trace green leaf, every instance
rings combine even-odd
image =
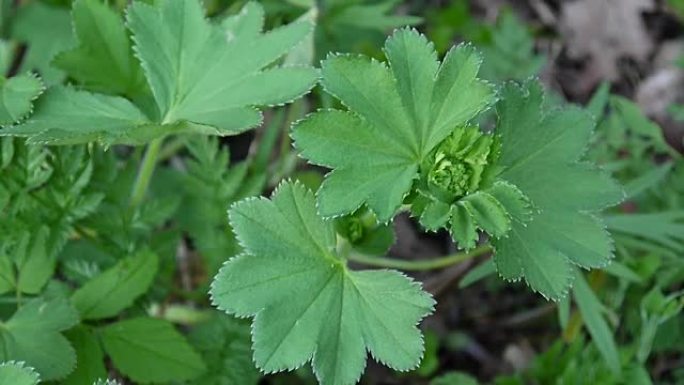
[[[158,256],[150,251],[143,251],[120,261],[116,265],[90,280],[73,294],[72,301],[84,320],[100,319],[112,317],[131,305],[138,297],[146,292],[153,281],[158,269]]]
[[[427,205],[425,209],[421,215],[420,220],[421,225],[427,229],[435,231],[442,227],[450,218],[450,214],[451,208],[448,204],[441,202],[433,202]]]
[[[141,2],[134,3],[129,10],[127,18],[135,43],[135,51],[141,62],[155,99],[163,123],[185,120],[198,124],[215,127],[217,134],[234,134],[261,123],[260,113],[250,106],[257,105],[274,105],[288,102],[304,94],[314,85],[318,76],[316,71],[308,67],[284,68],[272,67],[265,71],[261,70],[276,60],[302,40],[311,31],[312,25],[306,22],[293,23],[256,37],[247,29],[247,36],[244,40],[238,35],[231,39],[226,38],[225,32],[207,22],[199,2],[195,0],[167,0],[158,2],[156,8]]]
[[[201,358],[187,342],[185,338],[174,329],[173,325],[166,321],[158,319],[141,317],[117,322],[101,329],[101,337],[106,352],[111,358],[116,368],[134,381],[142,383],[180,381],[191,379],[200,375],[205,371],[205,365]]]
[[[310,67],[281,67],[273,64],[306,36],[313,26],[304,20],[255,36],[253,30],[244,29],[245,36],[236,35],[237,29],[230,33],[206,20],[199,0],[162,0],[152,5],[142,2],[134,2],[127,11],[127,26],[132,34],[133,50],[143,70],[151,95],[146,92],[135,94],[139,89],[137,63],[131,59],[125,31],[121,30],[120,21],[105,8],[84,0],[75,5],[74,15],[81,46],[61,56],[58,62],[71,68],[72,75],[89,87],[106,92],[126,93],[128,99],[59,87],[49,91],[38,101],[34,116],[23,124],[0,132],[0,134],[29,137],[30,141],[53,144],[71,144],[97,141],[107,144],[141,144],[169,134],[188,133],[211,135],[234,135],[260,124],[263,118],[257,107],[283,104],[301,96],[310,90],[318,79],[318,71]],[[116,80],[107,72],[93,74],[94,68],[109,60],[115,64]],[[102,40],[96,32],[89,33],[92,28],[102,28]],[[92,26],[94,15],[98,26]],[[99,42],[107,40],[105,47]]]
[[[673,167],[673,162],[667,162],[659,166],[653,168],[639,176],[631,180],[625,185],[626,199],[630,199],[638,196],[644,192],[655,187],[662,182],[669,174]]]
[[[603,306],[590,287],[585,280],[583,274],[577,270],[575,274],[575,285],[573,291],[573,296],[581,314],[584,322],[596,346],[612,371],[618,374],[621,370],[620,358],[613,335],[613,333],[603,317]]]
[[[487,189],[486,193],[490,194],[500,205],[504,207],[506,213],[514,220],[522,224],[526,224],[531,219],[532,209],[529,199],[515,186],[504,181],[496,181],[493,186]]]
[[[684,252],[684,211],[665,211],[656,213],[616,214],[605,215],[604,218],[610,231],[616,234],[622,234],[637,239],[643,239],[656,245],[664,246],[678,253]]]
[[[222,25],[223,30],[227,33],[229,39],[233,39],[239,36],[243,38],[257,38],[261,33],[263,29],[265,18],[265,11],[259,3],[251,1],[249,1],[238,14],[227,17],[223,20]]]
[[[62,382],[63,385],[89,385],[100,378],[105,378],[107,374],[104,361],[104,355],[98,339],[91,328],[84,326],[78,326],[65,333],[68,340],[70,341],[76,352],[77,362],[75,370],[66,378]]]
[[[122,95],[133,95],[146,85],[138,62],[133,55],[128,35],[121,17],[105,3],[95,0],[79,0],[72,3],[72,11],[73,27],[79,44],[76,48],[63,52],[56,56],[53,62],[55,66],[63,70],[71,77],[92,91]]]
[[[522,21],[510,9],[500,12],[495,28],[491,29],[491,36],[489,43],[481,45],[484,60],[482,71],[483,77],[493,81],[513,79],[524,80],[539,73],[546,61],[545,56],[535,54],[535,40],[533,35],[528,29],[527,25]]]
[[[151,124],[145,115],[133,104],[126,99],[119,97],[90,93],[63,86],[56,86],[49,89],[36,103],[35,113],[23,124],[0,130],[0,135],[29,137],[29,141],[35,143],[66,144],[79,143],[85,141],[100,141],[106,143],[135,143],[140,135],[150,135],[144,132],[146,124]]]
[[[474,118],[493,101],[493,89],[476,78],[480,62],[479,56],[468,46],[460,46],[452,50],[441,64],[437,60],[433,46],[415,30],[401,29],[386,41],[385,49],[389,65],[353,55],[332,55],[322,62],[323,85],[326,91],[341,101],[350,111],[322,110],[309,116],[294,127],[292,135],[300,153],[312,163],[334,169],[325,179],[318,194],[319,212],[325,216],[338,216],[353,212],[364,203],[375,212],[381,222],[387,222],[398,209],[418,175],[419,166],[436,146],[456,128]]]
[[[22,235],[12,255],[16,270],[16,277],[15,288],[23,293],[34,294],[38,294],[53,275],[55,269],[56,261],[55,257],[48,251],[47,246],[49,233],[47,227],[41,227],[33,234],[26,232]]]
[[[525,279],[532,289],[553,300],[558,300],[565,296],[572,283],[572,264],[587,268],[603,267],[609,262],[613,252],[612,241],[602,221],[593,214],[622,200],[623,191],[608,175],[579,160],[591,137],[594,124],[590,115],[576,108],[568,108],[546,112],[542,111],[542,88],[538,82],[528,82],[521,86],[510,84],[504,88],[497,110],[499,117],[497,129],[502,144],[500,164],[503,169],[499,177],[517,186],[536,210],[531,215],[531,221],[526,224],[514,221],[507,237],[495,240],[495,261],[500,275],[509,280]]]
[[[468,213],[472,216],[475,223],[494,237],[500,237],[507,233],[511,226],[511,221],[505,209],[499,201],[491,195],[481,191],[467,196],[460,202],[465,208]]]
[[[25,304],[8,320],[0,328],[0,361],[23,361],[28,365],[35,368],[43,380],[53,380],[63,378],[74,369],[76,362],[75,352],[65,337],[58,333],[70,328],[78,323],[78,315],[66,299],[56,299],[48,301],[40,299],[34,299]]]
[[[50,64],[53,57],[61,51],[70,47],[74,43],[74,38],[68,9],[39,2],[27,2],[22,5],[12,19],[10,35],[14,40],[26,44],[27,48],[19,71],[37,71],[47,85],[53,85],[61,82],[64,78],[64,73]]]
[[[9,362],[0,363],[0,384],[15,385],[37,385],[39,381],[39,375],[31,368],[26,366],[21,362],[7,361]]]
[[[451,221],[450,232],[453,239],[457,242],[459,246],[467,250],[475,247],[478,239],[477,229],[474,220],[473,215],[468,211],[464,205],[455,205],[451,207]]]
[[[6,125],[15,123],[21,120],[30,113],[33,100],[37,98],[43,90],[43,86],[39,78],[31,74],[25,74],[5,79],[0,76],[0,125]]]
[[[351,385],[358,381],[364,369],[368,351],[378,361],[394,369],[404,371],[417,367],[423,352],[423,342],[416,324],[433,310],[434,301],[418,284],[398,272],[386,270],[352,271],[335,252],[336,236],[332,222],[322,219],[316,212],[313,194],[300,184],[287,182],[280,185],[270,199],[248,199],[235,204],[229,211],[230,221],[245,250],[244,254],[228,261],[214,280],[211,291],[212,300],[219,308],[239,317],[255,317],[252,324],[254,361],[263,372],[269,373],[291,370],[311,361],[314,373],[322,385]]]

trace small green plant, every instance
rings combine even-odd
[[[289,1],[287,5],[264,2],[268,8],[309,10],[289,24],[267,13],[260,3],[248,2],[225,17],[215,8],[208,18],[199,0],[134,1],[122,12],[97,0],[73,1],[69,28],[65,9],[37,2],[19,6],[0,50],[0,151],[0,385],[34,385],[41,381],[68,385],[115,384],[256,385],[265,374],[296,371],[298,376],[323,385],[352,385],[360,382],[369,358],[402,373],[418,368],[426,349],[420,322],[435,312],[437,301],[409,272],[436,270],[478,258],[492,257],[463,279],[470,283],[496,273],[507,282],[523,282],[558,308],[560,323],[572,354],[555,345],[535,362],[562,361],[557,369],[531,368],[529,378],[577,381],[576,370],[597,357],[604,359],[595,377],[618,382],[633,369],[640,376],[651,352],[660,347],[658,331],[682,312],[681,294],[669,290],[678,273],[654,283],[657,270],[635,250],[662,248],[675,257],[682,249],[679,185],[671,181],[643,215],[608,210],[626,198],[643,197],[668,177],[678,157],[632,103],[603,91],[588,109],[565,105],[550,109],[538,80],[493,84],[497,80],[525,77],[538,71],[543,61],[533,53],[533,39],[524,26],[508,12],[488,34],[490,45],[465,43],[449,48],[442,59],[427,37],[408,27],[394,30],[379,51],[374,43],[381,29],[419,22],[418,18],[389,15],[396,2]],[[405,260],[384,255],[396,239],[391,223],[399,216],[411,218],[421,232],[445,234],[456,253],[431,259]],[[640,291],[640,303],[630,304],[629,351],[614,340],[615,318],[603,302],[620,306],[628,290]],[[263,124],[251,148],[238,156],[225,142]],[[306,160],[311,170],[326,169],[326,176],[305,178],[295,171],[297,155]],[[604,272],[620,283],[608,299],[598,293]],[[478,383],[464,374],[450,373],[430,384]],[[639,156],[672,156],[664,167],[633,160]],[[54,46],[45,30],[26,27],[55,20]],[[355,53],[327,53],[334,49],[383,52],[384,60]],[[575,335],[583,324],[593,340],[590,344]],[[433,375],[439,363],[436,359],[418,375]],[[497,385],[523,383],[515,376],[496,380]],[[435,355],[440,341],[431,336],[427,351]],[[10,47],[26,43],[18,60]],[[627,147],[632,157],[615,166]],[[323,58],[318,69],[309,64],[314,56]],[[651,230],[635,230],[635,224],[650,223]],[[318,84],[322,92],[304,98]]]

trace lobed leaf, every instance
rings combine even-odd
[[[81,0],[74,3],[73,18],[80,45],[58,57],[55,62],[85,87],[97,91],[122,95],[127,98],[92,93],[56,86],[39,99],[34,116],[23,124],[0,131],[0,135],[29,137],[29,141],[53,144],[71,144],[97,141],[106,144],[140,144],[169,134],[182,133],[196,133],[208,135],[234,135],[260,124],[263,118],[257,107],[284,104],[307,93],[318,80],[318,71],[308,66],[282,67],[273,64],[309,34],[312,28],[311,23],[301,20],[262,34],[260,27],[239,28],[242,18],[247,26],[255,23],[249,19],[263,11],[257,3],[251,3],[239,14],[218,25],[207,21],[199,0],[163,0],[151,5],[144,2],[134,2],[127,10],[126,26],[111,9],[93,0]],[[103,66],[113,67],[111,72],[101,72]],[[131,48],[128,33],[135,44]]]
[[[63,70],[72,78],[82,84],[91,91],[131,96],[136,94],[145,87],[144,79],[138,62],[133,56],[129,41],[129,37],[122,20],[118,14],[105,3],[94,0],[79,0],[72,3],[72,11],[73,28],[79,44],[76,48],[62,52],[56,56],[53,62],[55,66]]]
[[[137,142],[139,137],[149,133],[139,132],[144,130],[144,126],[151,123],[148,119],[133,103],[121,97],[98,94],[78,90],[64,86],[56,86],[49,89],[36,103],[36,111],[27,121],[22,124],[0,130],[0,136],[13,136],[28,137],[30,142],[54,144],[73,144],[85,141],[98,141],[107,143],[124,142]]]
[[[214,126],[221,134],[237,133],[261,122],[260,114],[251,106],[285,103],[307,92],[317,80],[317,72],[310,68],[273,68],[266,71],[261,70],[284,54],[308,34],[312,27],[308,22],[297,22],[258,36],[248,30],[246,39],[241,39],[239,34],[229,40],[221,29],[207,22],[199,2],[192,0],[166,0],[152,6],[139,2],[133,4],[129,10],[127,18],[135,43],[135,51],[141,62],[158,108],[162,123],[185,120],[202,125]],[[271,82],[267,88],[262,86],[267,82]],[[242,17],[250,17],[247,12]]]
[[[335,252],[336,237],[333,224],[317,215],[313,194],[300,184],[288,182],[281,184],[270,199],[248,199],[235,204],[230,210],[230,220],[246,253],[226,262],[211,286],[212,302],[222,310],[240,317],[253,317],[252,335],[255,364],[266,373],[291,370],[311,361],[315,375],[322,385],[344,385],[357,383],[365,367],[367,351],[378,361],[397,370],[405,371],[417,367],[423,351],[423,342],[416,324],[433,310],[434,301],[419,285],[398,272],[385,270],[371,271],[351,271]]]
[[[395,32],[386,42],[384,49],[389,65],[359,56],[349,55],[332,55],[322,62],[322,84],[326,91],[341,101],[349,111],[322,110],[297,123],[292,133],[296,146],[303,156],[312,163],[334,169],[326,177],[318,193],[319,212],[326,217],[348,214],[364,204],[374,211],[381,223],[388,221],[394,214],[418,177],[419,167],[437,145],[457,127],[462,126],[489,106],[494,97],[493,87],[477,79],[480,60],[476,52],[468,46],[455,47],[440,65],[432,44],[415,30],[403,29]]]
[[[17,385],[37,385],[39,381],[40,376],[30,367],[25,366],[22,362],[9,361],[0,363],[0,384]]]
[[[536,212],[526,224],[514,220],[508,237],[495,240],[495,260],[500,276],[510,280],[524,278],[531,287],[548,298],[558,300],[565,296],[572,283],[573,264],[586,268],[603,267],[609,262],[613,251],[612,241],[602,221],[592,213],[623,200],[623,191],[607,174],[580,160],[591,137],[594,124],[589,114],[576,108],[568,108],[545,113],[542,109],[542,88],[538,82],[529,82],[519,86],[511,83],[504,88],[497,110],[499,116],[497,130],[502,139],[500,164],[504,168],[499,177],[513,184],[529,199]]]

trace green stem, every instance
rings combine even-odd
[[[162,162],[172,157],[177,154],[180,150],[184,148],[186,141],[184,137],[176,136],[169,141],[166,145],[161,148],[158,158],[158,162]]]
[[[163,140],[161,137],[153,140],[149,143],[139,169],[138,175],[132,190],[130,202],[130,207],[134,208],[140,205],[144,199],[146,193],[152,176],[158,160],[159,154]]]
[[[375,257],[356,254],[350,254],[346,259],[356,262],[372,266],[380,267],[393,268],[410,271],[424,271],[438,269],[450,266],[482,255],[492,251],[491,245],[482,245],[471,250],[439,258],[424,260],[411,261],[380,257]]]

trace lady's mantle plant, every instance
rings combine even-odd
[[[441,63],[430,41],[412,29],[399,30],[385,42],[386,64],[356,55],[329,55],[320,68],[278,66],[278,60],[311,32],[311,25],[303,20],[263,33],[263,10],[255,3],[248,3],[242,12],[219,23],[209,22],[197,0],[159,0],[153,5],[135,1],[128,9],[125,24],[114,11],[95,0],[76,0],[72,15],[79,46],[58,55],[53,63],[67,73],[73,84],[52,86],[36,101],[35,112],[22,122],[43,87],[30,75],[0,84],[10,102],[0,114],[1,123],[18,123],[0,131],[0,135],[26,137],[28,143],[72,144],[96,141],[106,144],[148,144],[129,203],[134,212],[143,200],[164,138],[175,134],[232,135],[261,124],[259,107],[285,103],[310,91],[322,74],[322,86],[344,107],[317,111],[296,124],[291,132],[298,152],[311,163],[331,169],[316,195],[298,183],[282,182],[270,198],[248,198],[231,206],[229,219],[244,252],[226,262],[212,283],[211,298],[216,307],[239,317],[252,317],[253,362],[266,373],[295,369],[309,362],[322,385],[350,385],[357,382],[365,369],[367,355],[396,370],[408,371],[419,364],[424,347],[417,324],[434,309],[435,301],[414,281],[394,270],[351,270],[347,260],[370,261],[351,253],[346,240],[366,238],[365,225],[382,229],[400,210],[408,210],[426,230],[447,229],[461,249],[474,249],[484,232],[489,237],[499,275],[510,281],[524,279],[534,291],[559,301],[570,288],[575,266],[590,268],[605,266],[612,254],[612,241],[595,213],[622,200],[622,191],[607,175],[581,159],[594,125],[589,115],[576,107],[545,111],[540,83],[508,84],[499,90],[478,78],[481,58],[469,44],[452,48]],[[138,363],[105,343],[105,349],[121,372],[140,382],[168,380],[170,369],[137,372]],[[44,332],[61,341],[61,332],[82,320],[111,317],[122,310],[82,311]],[[32,308],[26,306],[6,324],[31,347],[36,333],[25,333],[16,320]],[[485,130],[476,123],[492,107],[497,117],[493,130]],[[118,322],[146,334],[158,320]],[[337,234],[335,218],[356,214],[343,234]],[[98,297],[75,295],[66,304],[99,304]],[[40,357],[24,356],[40,372],[45,372]],[[108,325],[103,336],[116,339],[118,328]],[[105,39],[93,31],[95,22],[108,32]],[[12,359],[32,350],[23,348],[5,358]],[[67,365],[50,379],[60,378],[70,371]],[[198,357],[197,373],[203,369]]]
[[[485,133],[472,121],[495,101],[495,88],[477,78],[481,58],[469,45],[454,47],[440,64],[430,43],[415,30],[398,30],[385,44],[389,65],[354,55],[332,55],[322,62],[322,83],[326,91],[341,101],[349,110],[319,110],[294,126],[292,134],[297,149],[312,163],[332,169],[317,193],[317,208],[312,194],[299,185],[286,182],[269,199],[247,200],[232,206],[229,219],[244,248],[244,254],[227,262],[214,281],[211,292],[214,304],[232,314],[252,317],[255,364],[268,373],[291,369],[310,361],[318,380],[325,385],[355,384],[364,369],[367,350],[377,360],[397,370],[408,370],[418,365],[424,346],[414,324],[432,311],[433,300],[406,277],[394,271],[354,271],[347,268],[345,249],[337,245],[332,218],[356,212],[362,205],[373,211],[382,223],[391,220],[405,204],[427,230],[447,227],[463,249],[475,247],[480,229],[492,236],[498,272],[508,280],[524,279],[535,290],[554,300],[562,299],[571,284],[573,265],[589,268],[605,265],[611,257],[612,243],[602,223],[592,213],[621,201],[622,191],[607,175],[579,160],[594,128],[591,116],[576,108],[544,112],[541,87],[537,82],[505,86],[496,105],[497,123],[493,133]]]
[[[496,104],[497,121],[494,133],[486,134],[471,122],[495,101],[495,93],[491,86],[476,78],[481,58],[470,46],[462,45],[451,49],[440,64],[431,44],[416,31],[405,29],[396,32],[384,45],[389,65],[357,56],[332,55],[322,63],[323,86],[349,110],[322,110],[311,115],[293,128],[295,145],[310,162],[333,169],[326,177],[318,193],[319,214],[328,217],[347,214],[366,204],[383,222],[391,219],[407,203],[425,228],[433,230],[446,226],[462,248],[475,246],[478,228],[493,236],[494,256],[500,275],[509,280],[524,279],[533,289],[554,300],[562,299],[571,284],[573,264],[587,268],[604,266],[612,255],[612,242],[601,221],[591,214],[622,200],[622,191],[606,174],[579,160],[595,126],[590,116],[578,108],[543,112],[541,86],[535,82],[505,85]]]

